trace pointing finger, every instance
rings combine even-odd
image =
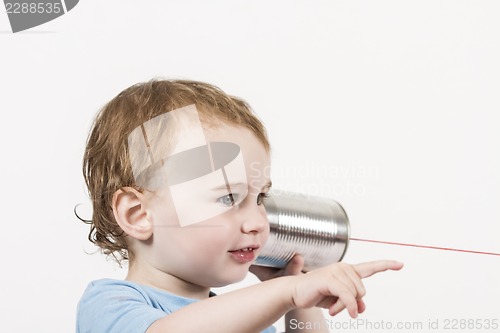
[[[391,260],[382,260],[380,261],[376,261],[358,264],[353,266],[358,275],[362,278],[369,277],[377,273],[389,270],[400,270],[404,264],[400,262]]]

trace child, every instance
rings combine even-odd
[[[112,255],[119,261],[129,260],[128,275],[124,281],[107,279],[91,282],[78,304],[76,332],[136,333],[177,332],[274,332],[273,323],[286,313],[287,322],[324,322],[320,308],[327,308],[331,316],[346,308],[353,319],[366,308],[363,299],[365,292],[361,279],[381,271],[401,269],[402,264],[394,261],[380,261],[355,265],[339,263],[303,274],[303,257],[296,255],[284,270],[251,266],[268,237],[269,227],[263,203],[271,187],[267,171],[270,165],[270,147],[264,127],[244,101],[226,94],[216,87],[201,82],[155,80],[129,87],[108,103],[97,116],[89,137],[84,157],[84,175],[93,205],[93,215],[89,239],[107,254]],[[209,288],[223,286],[243,280],[250,268],[264,282],[216,297]]]

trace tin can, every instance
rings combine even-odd
[[[341,261],[346,252],[348,246],[350,231],[349,221],[346,213],[339,203],[331,199],[315,196],[308,196],[303,194],[273,190],[269,197],[265,199],[264,204],[270,225],[270,234],[267,242],[256,260],[256,265],[280,268],[285,267],[295,254],[301,254],[305,260],[304,270],[309,271],[333,263]]]

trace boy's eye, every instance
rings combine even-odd
[[[229,194],[223,196],[217,199],[217,202],[227,207],[234,206],[237,201],[238,195],[238,194],[229,193]]]
[[[257,204],[260,205],[263,203],[266,198],[270,197],[269,193],[259,193],[259,195],[257,197]]]

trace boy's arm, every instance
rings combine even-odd
[[[271,325],[286,313],[294,309],[303,309],[317,306],[329,309],[329,313],[333,315],[346,308],[354,319],[360,311],[358,298],[362,298],[364,290],[360,279],[389,269],[396,270],[401,268],[402,264],[392,261],[378,261],[353,266],[342,264],[334,264],[306,274],[291,276],[285,276],[273,279],[248,287],[191,304],[158,320],[149,327],[146,333],[188,332],[225,333],[256,333]]]
[[[193,303],[154,322],[145,333],[190,332],[246,333],[254,333],[259,332],[270,326],[287,312],[294,308],[292,293],[293,286],[290,277],[283,277],[254,285]]]
[[[315,308],[303,309],[294,309],[286,313],[285,318],[285,323],[286,333],[300,333],[313,331],[316,333],[328,333],[329,330],[325,324],[326,323],[325,318],[321,309],[314,307]],[[263,280],[266,280],[273,277],[268,275],[281,275],[283,276],[304,274],[302,272],[304,265],[304,261],[303,257],[299,255],[295,255],[285,268],[283,270],[279,270],[272,273],[272,269],[261,267],[252,267],[252,271]]]

